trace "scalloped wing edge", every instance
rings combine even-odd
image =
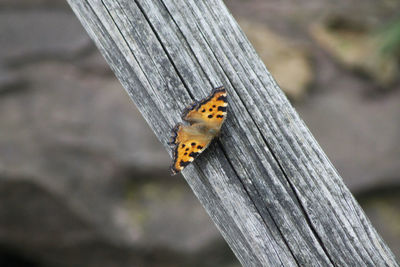
[[[178,136],[178,132],[180,127],[184,125],[181,123],[177,123],[173,128],[171,132],[172,135],[168,144],[172,146],[174,146],[173,153],[173,158],[172,163],[170,167],[172,174],[173,175],[177,174],[180,171],[176,169],[175,168],[175,164],[177,159],[178,151],[178,145],[176,141],[176,140]]]
[[[176,174],[181,171],[179,169],[178,171],[175,167],[176,162],[178,154],[178,145],[176,144],[175,143],[175,147],[173,151],[173,157],[172,164],[170,166],[170,170],[172,174],[172,175],[176,175]]]
[[[171,132],[171,136],[170,139],[168,143],[168,145],[175,146],[176,144],[176,140],[178,136],[178,131],[181,126],[183,126],[183,124],[182,123],[178,123],[172,128]]]
[[[181,116],[182,120],[187,121],[186,117],[190,111],[194,110],[195,109],[197,110],[200,106],[207,102],[211,100],[214,95],[219,92],[223,92],[226,91],[224,87],[225,86],[219,86],[221,87],[214,88],[209,95],[204,99],[200,101],[195,101],[188,106],[184,109]]]

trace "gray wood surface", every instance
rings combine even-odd
[[[168,143],[171,128],[181,120],[180,116],[183,109],[195,99],[202,99],[215,87],[224,85],[228,92],[229,107],[227,120],[222,128],[222,137],[214,143],[188,167],[183,172],[184,177],[242,264],[248,266],[398,266],[393,255],[371,224],[331,163],[269,73],[232,16],[221,0],[67,0],[75,13],[106,59],[126,90],[164,146],[171,153]]]

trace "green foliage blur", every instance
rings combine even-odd
[[[400,15],[398,18],[391,22],[385,25],[379,32],[379,36],[382,40],[381,51],[384,55],[391,56],[400,57]]]

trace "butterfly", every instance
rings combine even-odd
[[[227,113],[227,108],[228,104],[227,99],[227,93],[223,86],[213,89],[210,95],[204,99],[195,102],[183,110],[182,119],[190,124],[186,125],[179,123],[172,129],[172,137],[169,144],[174,146],[173,157],[171,168],[172,175],[174,175],[181,171],[197,157],[202,152],[208,147],[211,142],[219,133],[222,125],[225,120]]]

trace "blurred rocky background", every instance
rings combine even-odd
[[[181,176],[170,177],[167,169],[170,159],[126,94],[64,0],[0,0],[0,266],[239,266],[238,262]],[[276,78],[367,213],[372,222],[396,255],[400,257],[400,135],[399,30],[400,0],[375,1],[371,0],[307,1],[226,0],[226,4],[239,22],[267,66]]]

